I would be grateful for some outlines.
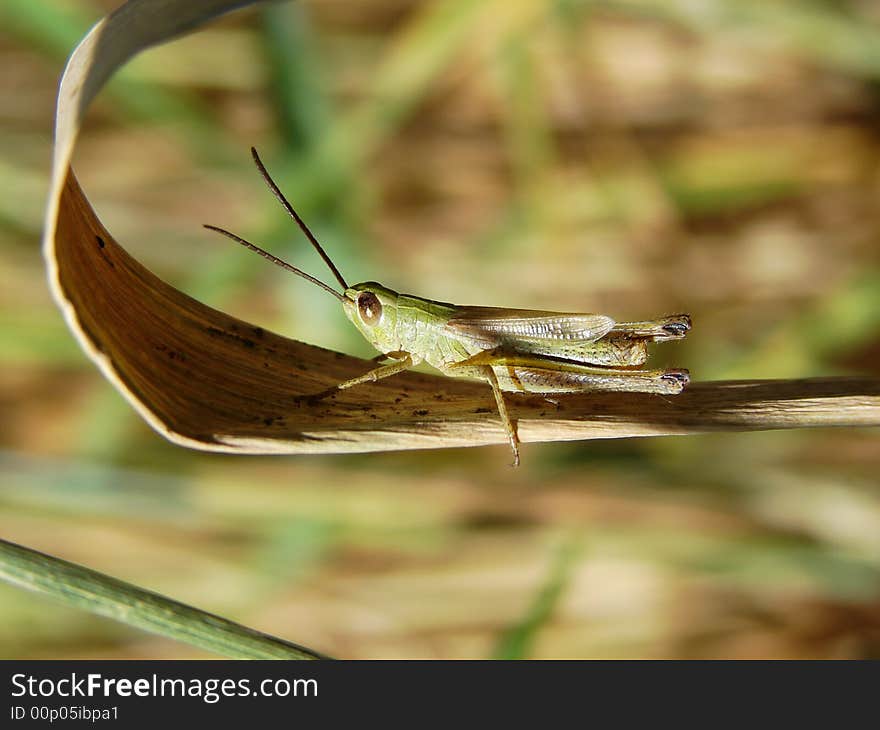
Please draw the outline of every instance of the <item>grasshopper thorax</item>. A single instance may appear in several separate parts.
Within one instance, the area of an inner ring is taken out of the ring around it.
[[[343,306],[346,315],[370,343],[379,351],[385,353],[400,350],[400,345],[396,333],[398,293],[375,282],[365,282],[347,288],[344,293]]]

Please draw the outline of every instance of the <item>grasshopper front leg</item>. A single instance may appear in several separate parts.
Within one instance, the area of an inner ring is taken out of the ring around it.
[[[373,369],[358,377],[340,383],[323,391],[302,398],[309,402],[319,401],[332,395],[340,390],[344,390],[362,384],[374,382],[400,373],[416,364],[410,354],[405,352],[391,352],[393,353],[382,354],[371,359],[371,362],[380,362],[387,359],[393,359],[397,361]]]
[[[410,368],[415,364],[410,353],[402,352],[386,353],[380,357],[374,358],[374,362],[382,359],[393,358],[397,361],[376,368],[358,377],[339,383],[335,388],[329,390],[344,390],[362,384],[377,381],[397,374]]]
[[[347,389],[362,384],[379,380],[399,373],[411,367],[415,364],[410,353],[395,352],[373,358],[374,362],[387,358],[401,358],[396,362],[378,367],[358,377],[339,384],[328,392]],[[482,369],[484,375],[492,387],[499,413],[505,428],[513,455],[513,466],[520,466],[519,442],[514,425],[509,415],[498,380],[492,368],[487,366]]]

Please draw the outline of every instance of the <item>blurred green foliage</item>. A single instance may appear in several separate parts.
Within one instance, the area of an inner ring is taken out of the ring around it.
[[[462,303],[605,312],[623,320],[689,310],[696,324],[688,342],[656,352],[657,363],[687,366],[698,380],[880,372],[879,126],[880,15],[872,2],[461,0],[340,2],[309,0],[231,15],[205,31],[135,59],[98,100],[77,153],[76,169],[98,212],[119,241],[162,277],[213,306],[302,340],[367,356],[372,354],[324,294],[201,232],[203,221],[236,230],[319,274],[321,265],[267,194],[251,166],[248,147],[256,144],[291,199],[351,280],[378,279],[399,290]],[[523,468],[511,471],[504,448],[356,456],[237,458],[190,452],[167,444],[149,430],[78,351],[47,293],[37,244],[48,170],[55,86],[64,58],[91,23],[115,5],[110,1],[8,0],[0,6],[0,187],[0,522],[3,537],[83,564],[340,657],[857,656],[880,655],[880,454],[876,431],[851,429],[525,446]],[[72,612],[0,584],[0,656],[183,656],[192,650]]]

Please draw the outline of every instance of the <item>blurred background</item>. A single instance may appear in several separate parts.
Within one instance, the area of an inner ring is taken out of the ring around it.
[[[657,366],[687,366],[697,380],[880,373],[880,5],[865,1],[655,0],[304,0],[230,15],[199,33],[136,58],[97,99],[77,151],[75,170],[103,221],[125,247],[162,278],[214,307],[289,336],[365,357],[373,354],[327,295],[200,228],[205,221],[232,229],[326,279],[326,270],[265,189],[249,158],[252,143],[350,281],[376,279],[398,290],[456,303],[604,312],[622,321],[687,310],[696,324],[687,341],[656,348]],[[79,351],[48,294],[38,246],[49,167],[54,95],[64,60],[89,26],[118,3],[102,0],[3,0],[0,17],[0,536],[77,562],[338,657],[879,657],[880,653],[880,455],[877,430],[831,429],[523,446],[523,467],[513,471],[506,447],[348,456],[240,457],[203,454],[172,446],[151,431]],[[1,657],[188,657],[200,652],[0,584]]]

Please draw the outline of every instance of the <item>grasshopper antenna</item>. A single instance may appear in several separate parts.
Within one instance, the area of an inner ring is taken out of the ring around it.
[[[335,297],[341,301],[346,301],[346,297],[335,290],[323,282],[284,261],[252,243],[227,230],[208,224],[204,224],[205,228],[219,233],[235,241],[280,267],[305,279],[329,292]]]
[[[349,288],[342,275],[309,229],[293,208],[272,178],[266,169],[259,156],[255,147],[251,147],[251,152],[255,163],[261,175],[272,192],[288,213],[298,225],[320,255],[344,290]]]

